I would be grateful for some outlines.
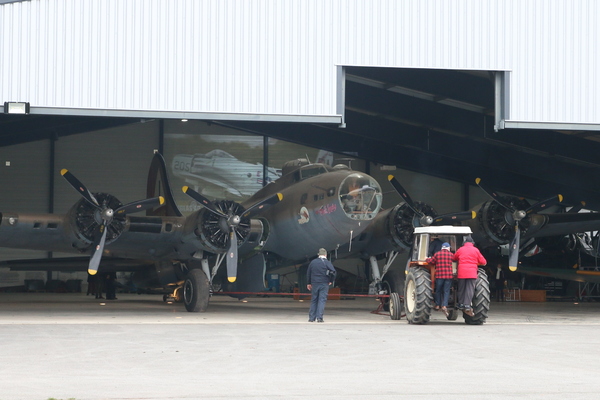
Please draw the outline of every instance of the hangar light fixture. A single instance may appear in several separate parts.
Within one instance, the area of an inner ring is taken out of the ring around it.
[[[7,114],[29,114],[30,110],[30,104],[27,102],[5,102],[4,105],[4,113]]]

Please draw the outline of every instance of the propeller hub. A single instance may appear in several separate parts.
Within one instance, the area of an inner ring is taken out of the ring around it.
[[[102,215],[103,220],[109,221],[113,218],[114,214],[114,211],[110,208],[106,208],[108,209],[103,210]]]
[[[514,212],[513,217],[515,221],[519,221],[526,217],[526,212],[522,210],[518,210]]]
[[[239,225],[241,220],[240,216],[236,215],[234,215],[230,217],[229,222],[230,226],[237,226]]]
[[[423,226],[430,226],[433,222],[434,219],[430,216],[428,215],[426,215],[422,217],[420,221]]]

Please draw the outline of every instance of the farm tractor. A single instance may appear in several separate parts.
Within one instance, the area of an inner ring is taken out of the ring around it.
[[[453,253],[461,246],[466,238],[472,233],[470,227],[448,226],[415,227],[413,246],[407,263],[404,293],[404,309],[408,322],[412,324],[426,324],[430,319],[431,313],[434,308],[433,294],[435,286],[435,266],[427,263],[426,259],[431,255],[429,251],[430,244],[433,238],[437,237],[443,242],[449,243]],[[465,323],[471,325],[481,325],[486,321],[490,304],[490,292],[488,279],[484,270],[479,268],[472,305],[473,317],[463,313]],[[457,306],[457,296],[456,261],[453,265],[454,278],[450,293],[447,320],[457,320],[459,313]],[[390,293],[390,315],[392,319],[400,319],[402,307],[402,300],[398,293]]]

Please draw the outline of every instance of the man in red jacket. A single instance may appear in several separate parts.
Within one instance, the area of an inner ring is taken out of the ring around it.
[[[458,261],[458,269],[457,273],[458,283],[457,304],[459,309],[463,310],[464,313],[470,316],[475,316],[471,307],[471,303],[474,293],[478,272],[478,265],[486,265],[487,261],[482,255],[480,251],[474,245],[473,240],[469,235],[462,247],[457,250],[453,257],[453,261]]]

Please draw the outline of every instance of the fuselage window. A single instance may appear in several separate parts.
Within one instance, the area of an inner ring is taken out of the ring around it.
[[[306,193],[302,194],[302,195],[300,199],[300,203],[302,204],[306,204],[307,199],[308,195],[309,194]]]

